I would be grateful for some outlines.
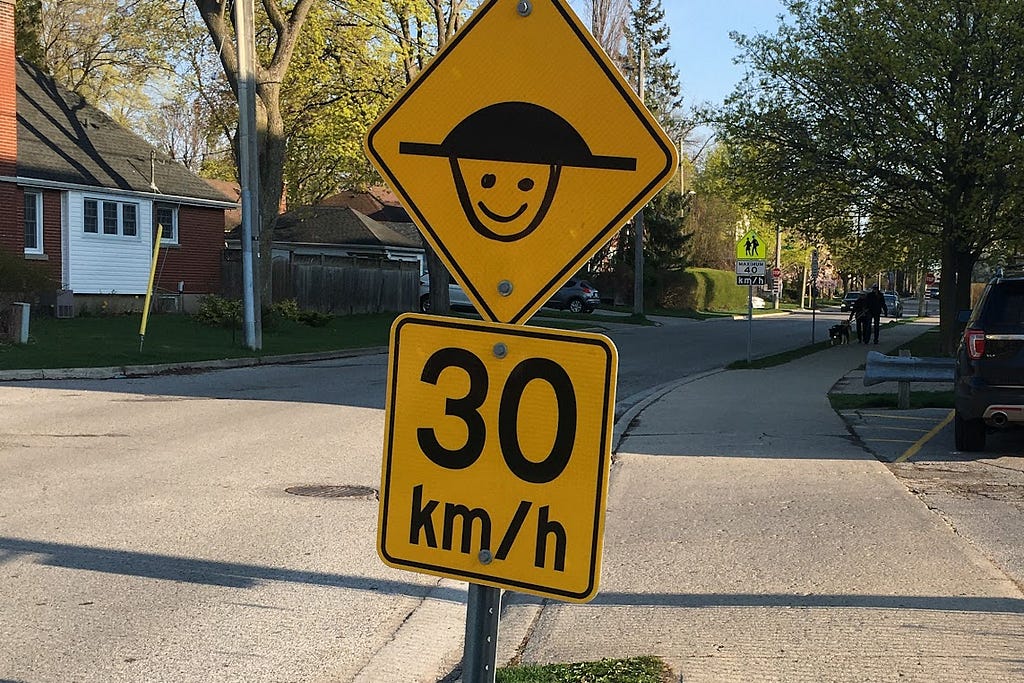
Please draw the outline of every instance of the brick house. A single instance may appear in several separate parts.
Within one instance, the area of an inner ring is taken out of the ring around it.
[[[156,292],[176,294],[188,310],[200,295],[219,292],[226,210],[238,205],[99,110],[15,56],[13,0],[0,1],[0,241],[0,248],[44,264],[57,289],[73,290],[76,308],[99,304],[99,298],[113,306],[141,308],[138,297],[146,293],[158,220],[165,226],[157,269]]]

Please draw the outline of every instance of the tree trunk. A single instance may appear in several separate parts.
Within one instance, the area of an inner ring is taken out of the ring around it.
[[[939,285],[940,339],[940,351],[947,355],[952,355],[958,346],[961,330],[957,315],[959,310],[970,308],[970,294],[972,273],[977,257],[969,251],[960,247],[954,239],[947,239],[942,242],[942,278]]]
[[[449,283],[451,279],[448,271],[431,246],[425,242],[424,244],[430,281],[430,313],[437,315],[445,315],[450,313]]]
[[[280,113],[280,86],[276,84],[261,83],[258,91],[259,101],[257,108],[257,137],[260,154],[260,176],[259,191],[260,219],[259,266],[261,301],[262,307],[267,308],[272,305],[272,254],[274,233],[284,188],[283,173],[286,149],[286,143],[283,118]]]

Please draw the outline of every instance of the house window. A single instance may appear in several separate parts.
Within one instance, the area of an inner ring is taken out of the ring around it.
[[[157,225],[159,224],[163,226],[161,243],[166,244],[178,244],[178,207],[174,205],[158,203],[154,205],[154,215],[153,236],[154,242],[156,237]]]
[[[42,194],[35,192],[24,192],[24,253],[43,254],[42,227]]]
[[[106,236],[138,237],[138,204],[113,201],[92,199],[84,199],[83,227],[84,233],[99,234],[102,223],[102,234]]]
[[[84,203],[84,232],[89,233],[98,233],[98,203],[96,200],[86,199]]]
[[[103,202],[103,233],[106,235],[118,235],[118,204],[113,202]]]
[[[121,206],[122,212],[122,234],[125,236],[137,236],[137,207],[133,204],[124,204]]]

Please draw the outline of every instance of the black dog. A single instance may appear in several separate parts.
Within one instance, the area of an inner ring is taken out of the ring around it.
[[[830,345],[842,344],[846,344],[850,343],[850,332],[851,326],[847,320],[836,325],[831,326],[829,329]]]

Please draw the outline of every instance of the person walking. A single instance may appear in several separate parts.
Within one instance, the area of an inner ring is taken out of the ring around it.
[[[862,292],[851,306],[849,320],[855,322],[858,343],[868,343],[868,337],[869,331],[868,326],[869,322],[866,295]]]
[[[879,341],[880,318],[882,314],[888,315],[888,311],[883,294],[879,290],[878,284],[872,286],[871,290],[864,299],[868,314],[867,326],[866,326],[864,343],[868,343],[868,339],[873,331],[873,342],[877,345]]]

